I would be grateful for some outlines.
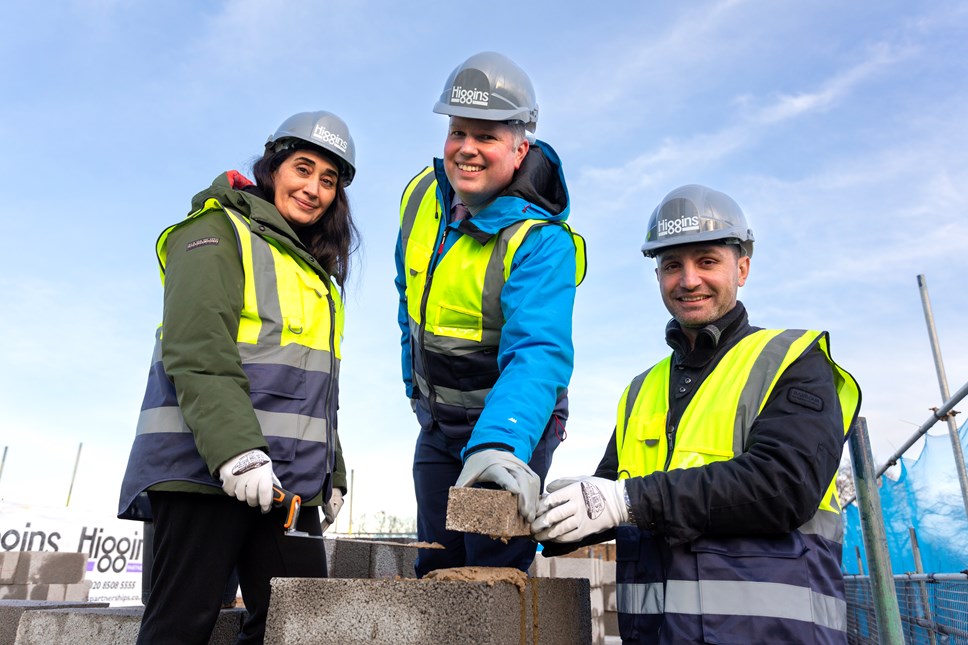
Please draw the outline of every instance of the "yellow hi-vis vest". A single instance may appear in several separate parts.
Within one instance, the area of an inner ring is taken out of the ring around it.
[[[530,231],[539,226],[558,225],[571,233],[576,249],[576,285],[582,281],[585,273],[584,240],[565,223],[530,219],[522,220],[502,230],[483,244],[468,235],[462,235],[434,267],[433,256],[444,243],[440,233],[447,223],[441,216],[436,179],[433,167],[428,167],[407,184],[401,203],[401,237],[406,275],[406,294],[411,336],[422,351],[445,356],[469,356],[498,346],[504,321],[500,299],[503,287],[510,274],[515,253]],[[468,409],[483,408],[485,398],[493,385],[464,387],[459,382],[429,383],[420,360],[415,360],[413,381],[423,397],[430,398],[436,403]],[[491,352],[478,372],[492,371],[495,381],[497,376],[496,357]]]
[[[619,462],[619,476],[623,478],[643,476],[656,471],[698,467],[714,462],[728,460],[744,451],[751,426],[765,404],[777,381],[790,364],[817,343],[832,367],[842,415],[845,435],[859,407],[859,388],[852,376],[837,365],[830,356],[828,335],[824,332],[796,330],[759,330],[742,339],[724,355],[720,362],[700,386],[679,421],[672,454],[668,454],[667,422],[671,355],[634,380],[622,395],[618,407],[616,437]],[[841,514],[833,479],[818,509]],[[842,525],[838,522],[839,531],[825,536],[842,542]]]
[[[308,500],[318,495],[333,466],[337,387],[343,326],[343,307],[337,286],[319,275],[308,263],[272,239],[253,233],[249,219],[211,198],[187,219],[163,231],[156,245],[164,283],[168,234],[189,220],[216,209],[222,211],[233,226],[244,272],[243,301],[237,340],[242,366],[246,373],[255,415],[270,447],[274,471],[285,488]],[[139,511],[132,508],[136,495],[150,486],[163,481],[186,481],[220,487],[195,447],[194,438],[179,409],[173,385],[162,367],[162,329],[159,325],[144,401],[122,488],[120,515],[132,517]]]

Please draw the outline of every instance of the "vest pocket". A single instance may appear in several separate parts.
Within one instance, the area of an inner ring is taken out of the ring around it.
[[[306,372],[297,368],[275,364],[249,364],[245,366],[245,371],[249,379],[250,391],[255,401],[255,395],[264,395],[286,399],[302,400],[307,398]],[[272,411],[272,406],[261,408]]]
[[[772,642],[814,643],[812,600],[809,569],[807,563],[808,549],[799,531],[783,535],[752,538],[699,538],[689,546],[695,558],[704,641],[715,643],[742,643],[761,642],[768,633]]]
[[[628,432],[621,451],[620,460],[623,469],[628,471],[631,477],[642,476],[648,473],[663,469],[667,450],[665,435],[666,421],[666,413],[648,415],[642,414],[633,414],[629,419],[627,428],[633,432]]]
[[[433,250],[414,240],[410,240],[407,248],[405,262],[406,272],[406,291],[408,313],[412,319],[419,322],[421,320],[420,311],[421,302],[426,280],[426,275]]]
[[[452,337],[480,342],[483,335],[482,328],[482,313],[456,306],[441,303],[438,307],[433,331],[435,335]]]

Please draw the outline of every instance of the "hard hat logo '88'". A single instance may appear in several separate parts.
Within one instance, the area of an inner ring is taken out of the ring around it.
[[[342,152],[346,152],[348,144],[348,142],[339,135],[328,130],[323,124],[319,123],[314,128],[311,137],[320,141],[331,144]]]
[[[490,85],[487,78],[479,69],[465,69],[460,72],[455,79],[451,91],[449,104],[454,105],[473,105],[485,108],[489,107],[490,91]]]

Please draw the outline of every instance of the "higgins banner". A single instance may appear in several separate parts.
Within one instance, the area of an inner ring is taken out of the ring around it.
[[[92,581],[89,600],[117,605],[136,605],[141,603],[141,584],[144,524],[139,522],[119,520],[112,516],[76,510],[33,506],[0,502],[0,550],[5,551],[28,551],[79,552],[87,554],[88,558],[85,579]]]

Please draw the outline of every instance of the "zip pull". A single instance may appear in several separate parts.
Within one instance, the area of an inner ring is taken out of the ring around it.
[[[441,241],[436,253],[438,256],[442,255],[447,235],[447,230],[445,229],[443,234],[441,238]]]

